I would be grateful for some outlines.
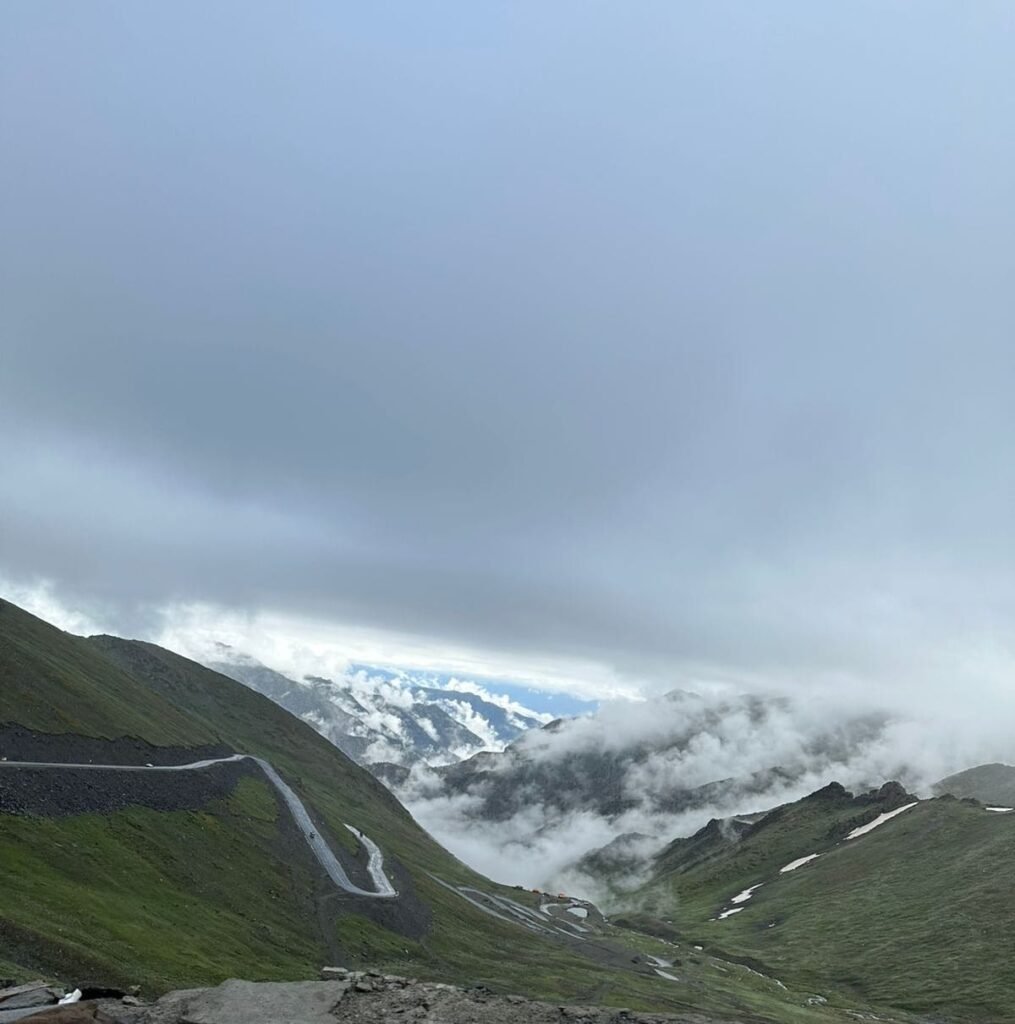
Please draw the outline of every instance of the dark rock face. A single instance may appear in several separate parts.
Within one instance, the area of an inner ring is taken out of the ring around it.
[[[887,811],[907,803],[911,802],[916,799],[913,795],[909,794],[899,781],[890,781],[883,784],[880,788],[872,790],[856,798],[858,803],[884,804]]]
[[[878,797],[881,801],[888,802],[895,802],[904,803],[912,800],[912,797],[898,781],[888,781],[878,791]]]
[[[852,794],[849,793],[842,784],[834,781],[809,795],[806,799],[811,800],[822,800],[835,801],[850,798]]]

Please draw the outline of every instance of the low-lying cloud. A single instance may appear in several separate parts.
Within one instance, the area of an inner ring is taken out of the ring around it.
[[[871,710],[861,715],[841,703],[716,693],[700,695],[684,694],[642,702],[616,701],[603,706],[596,715],[526,734],[492,765],[498,781],[483,777],[459,793],[426,771],[416,771],[398,793],[414,815],[436,838],[468,863],[501,881],[604,898],[605,889],[576,864],[584,855],[626,834],[634,834],[627,849],[645,858],[676,837],[691,834],[711,819],[764,810],[806,795],[834,780],[857,792],[896,779],[918,794],[929,795],[932,784],[950,773],[980,762],[1015,759],[1015,715],[998,708],[990,726],[982,714],[945,721],[935,715]],[[599,757],[608,773],[621,768],[622,807],[604,812],[602,788],[591,775],[588,788],[568,788],[567,780],[576,762],[594,774]],[[503,779],[518,785],[504,814]],[[684,807],[686,792],[707,786],[704,794]]]
[[[412,4],[392,19],[382,5],[309,3],[299,19],[274,4],[234,4],[226,14],[196,14],[189,5],[67,5],[59,18],[32,2],[0,6],[0,198],[0,572],[19,580],[52,579],[68,601],[122,633],[154,633],[165,606],[222,608],[416,640],[446,662],[463,649],[494,659],[508,678],[563,674],[577,693],[696,688],[702,678],[900,696],[914,703],[960,691],[988,699],[1011,686],[1015,381],[1011,183],[1015,148],[1006,133],[1012,66],[1004,5],[937,5],[915,17],[907,5],[740,5],[734,32],[725,5],[563,3],[461,6],[451,14]]]

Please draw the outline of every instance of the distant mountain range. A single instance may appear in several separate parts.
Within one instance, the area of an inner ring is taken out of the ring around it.
[[[772,796],[811,776],[845,765],[881,734],[886,718],[878,715],[857,716],[811,735],[792,746],[785,741],[787,701],[748,695],[712,700],[682,691],[674,691],[632,707],[604,707],[597,715],[584,719],[559,719],[517,737],[503,751],[485,751],[434,770],[447,794],[472,796],[471,813],[484,820],[501,821],[539,804],[555,813],[590,812],[612,820],[638,808],[661,814],[678,814],[694,808],[727,806],[732,810],[773,805]],[[714,756],[725,745],[735,753]]]
[[[241,682],[268,697],[308,723],[361,765],[380,763],[406,769],[421,763],[432,766],[450,765],[484,751],[499,751],[527,731],[551,721],[551,714],[530,709],[502,694],[489,693],[478,686],[439,674],[354,664],[341,679],[330,679],[312,675],[296,680],[225,644],[219,644],[206,666]]]
[[[676,690],[648,700],[605,702],[595,714],[557,721],[523,733],[502,751],[483,751],[459,762],[435,766],[373,765],[371,771],[388,785],[422,825],[455,853],[494,877],[609,900],[612,892],[638,884],[653,856],[674,836],[693,834],[710,819],[744,818],[797,799],[836,780],[861,793],[893,777],[913,786],[917,775],[907,763],[909,749],[895,741],[899,725],[882,714],[833,715],[784,697],[715,692],[699,694]]]
[[[556,1009],[569,1002],[609,1005],[680,1014],[679,1021],[833,1024],[854,1020],[1003,1022],[1015,1022],[1015,973],[1005,968],[1015,947],[1015,815],[1008,802],[1015,767],[989,763],[940,782],[955,794],[920,800],[898,782],[849,789],[835,781],[772,805],[778,785],[743,803],[749,788],[728,790],[735,811],[691,828],[608,830],[583,867],[615,891],[608,918],[572,887],[536,892],[491,882],[437,844],[427,820],[421,828],[387,789],[302,720],[248,686],[150,643],[105,636],[72,637],[0,599],[0,979],[0,1002],[34,979],[141,988],[150,995],[247,976],[272,981],[313,977],[329,961],[383,975],[400,974],[472,986],[478,1002],[499,991],[550,999],[552,1019],[589,1019],[588,1012]],[[509,847],[511,872],[523,880],[555,825],[565,854],[577,859],[590,836],[590,816],[640,793],[644,809],[710,785],[759,777],[759,765],[775,765],[797,788],[830,771],[862,777],[892,745],[888,726],[860,720],[832,726],[818,708],[796,712],[777,701],[699,698],[684,694],[522,732],[507,752],[487,752],[430,774],[477,776],[459,803],[484,813],[484,794],[509,802],[498,764],[517,789],[519,816],[465,819],[463,841],[487,829]],[[358,668],[342,684],[312,679],[298,683],[227,651],[233,673],[238,663],[284,700],[315,694],[350,717],[332,720],[354,731],[376,706],[360,696],[373,689],[404,710],[458,700],[455,687]],[[283,795],[289,789],[310,818],[311,831],[358,888],[337,891]],[[377,856],[396,893],[371,899],[374,861]],[[539,832],[529,852],[510,840],[515,817]],[[593,775],[573,796],[583,810],[562,814],[581,764]],[[427,746],[400,718],[405,739]],[[622,769],[629,783],[618,789],[610,779]],[[554,784],[552,766],[571,766]],[[249,755],[271,766],[278,784]]]

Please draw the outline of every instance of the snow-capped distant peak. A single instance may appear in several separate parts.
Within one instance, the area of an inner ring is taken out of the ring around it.
[[[362,764],[385,763],[407,766],[421,763],[436,767],[455,763],[485,751],[499,752],[525,732],[544,724],[553,717],[545,712],[531,710],[509,695],[498,693],[477,682],[427,672],[354,664],[335,679],[272,668],[227,644],[215,643],[205,661],[209,666],[253,687],[299,716]]]

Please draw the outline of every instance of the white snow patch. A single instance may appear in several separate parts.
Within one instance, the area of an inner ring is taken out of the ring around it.
[[[793,871],[813,860],[818,858],[820,854],[811,854],[793,861],[780,869],[780,873],[785,873]]]
[[[82,999],[82,993],[81,989],[77,988],[70,993],[67,994],[58,1000],[58,1005],[65,1005],[78,1002]]]
[[[736,904],[743,903],[749,900],[755,890],[763,885],[765,883],[758,883],[746,889],[731,898],[731,903]]]
[[[857,828],[851,831],[845,838],[849,840],[859,837],[868,833],[882,824],[893,818],[916,805],[919,801],[915,801],[889,812],[885,812],[866,825]]]
[[[737,907],[724,911],[718,915],[718,920],[722,920],[742,911],[746,908],[743,907]]]
[[[679,978],[665,971],[655,967],[655,973],[661,977],[675,982],[679,982],[681,980]]]
[[[573,906],[568,906],[567,912],[581,919],[586,919],[588,915],[587,909],[583,907]]]
[[[1014,809],[1012,807],[994,806],[986,806],[985,809],[990,812],[1005,813],[1010,812]]]

